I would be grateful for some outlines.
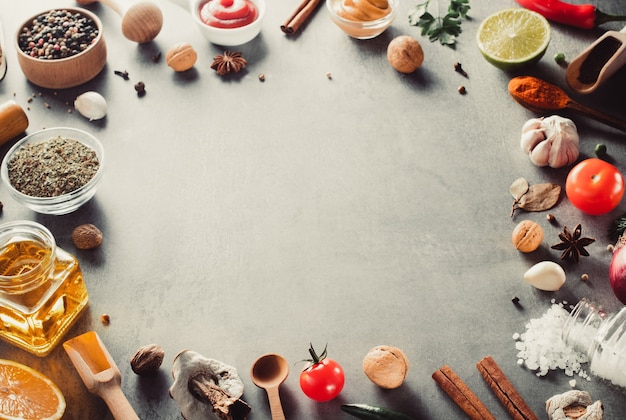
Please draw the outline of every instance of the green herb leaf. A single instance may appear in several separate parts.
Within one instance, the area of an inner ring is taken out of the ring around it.
[[[466,18],[467,14],[470,9],[469,0],[452,0],[448,8],[448,14],[456,13],[458,16],[456,17]]]
[[[409,24],[421,28],[421,36],[427,36],[431,42],[439,41],[443,45],[454,46],[457,36],[462,32],[461,27],[462,19],[466,18],[467,14],[470,9],[469,0],[450,0],[446,15],[442,17],[440,13],[434,15],[428,10],[432,0],[427,0],[416,5],[408,16]]]

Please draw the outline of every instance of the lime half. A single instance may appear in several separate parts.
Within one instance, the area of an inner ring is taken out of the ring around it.
[[[537,13],[523,8],[516,8],[502,10],[487,17],[480,25],[477,32],[477,44],[484,57],[495,66],[506,71],[514,70],[539,61],[544,54],[550,42],[550,24],[544,17]]]

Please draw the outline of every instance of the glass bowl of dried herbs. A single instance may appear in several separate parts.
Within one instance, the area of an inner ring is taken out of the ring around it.
[[[102,180],[104,159],[104,153],[102,145],[96,137],[82,130],[64,127],[44,129],[28,135],[11,147],[5,156],[0,167],[0,177],[14,200],[36,212],[44,214],[62,215],[75,211],[94,196]]]

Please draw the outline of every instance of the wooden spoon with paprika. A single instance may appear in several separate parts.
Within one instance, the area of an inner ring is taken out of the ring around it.
[[[546,113],[563,110],[569,110],[594,119],[598,121],[623,131],[626,131],[626,121],[617,118],[578,103],[569,97],[566,92],[557,86],[540,79],[530,76],[518,76],[510,80],[508,87],[509,92],[516,101],[526,108],[534,112],[541,113]]]

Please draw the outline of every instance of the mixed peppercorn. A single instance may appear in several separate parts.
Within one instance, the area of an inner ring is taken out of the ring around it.
[[[88,17],[82,14],[65,10],[52,10],[38,16],[32,21],[30,26],[23,27],[18,36],[18,45],[23,52],[34,58],[43,59],[58,59],[70,57],[86,50],[95,40],[99,33],[96,23]]]

